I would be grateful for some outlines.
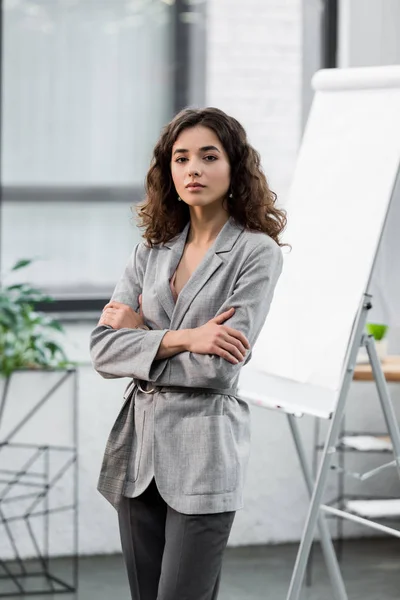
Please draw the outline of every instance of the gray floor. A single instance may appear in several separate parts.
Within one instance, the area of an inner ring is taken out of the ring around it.
[[[218,600],[285,600],[291,573],[297,549],[297,545],[280,545],[237,548],[228,548],[225,557],[221,590]],[[400,600],[400,541],[395,539],[345,541],[342,569],[350,600]],[[69,600],[129,600],[129,593],[121,555],[84,558],[80,559],[79,593],[75,595],[68,594],[31,596],[37,600],[53,598]],[[314,581],[312,587],[303,589],[302,600],[329,600],[333,599],[323,561],[317,545],[314,564]],[[69,573],[65,559],[52,561],[53,572],[66,577]],[[0,589],[3,594],[6,590],[4,580],[0,580]]]

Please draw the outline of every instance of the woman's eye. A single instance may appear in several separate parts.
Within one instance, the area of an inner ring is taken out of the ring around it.
[[[204,159],[207,162],[213,162],[218,159],[217,158],[217,157],[210,155],[209,156],[205,156]],[[178,157],[175,162],[180,164],[187,161],[189,159],[186,157]]]

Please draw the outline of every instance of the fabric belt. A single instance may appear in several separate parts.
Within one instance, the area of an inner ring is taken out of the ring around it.
[[[178,393],[187,393],[210,394],[230,395],[237,396],[238,394],[237,388],[223,388],[225,389],[217,388],[194,387],[182,386],[155,386],[150,382],[139,380],[133,380],[129,386],[126,392],[130,393],[132,383],[136,385],[140,391],[147,394],[160,392],[161,393],[171,392]],[[145,389],[147,385],[151,386],[149,389]]]

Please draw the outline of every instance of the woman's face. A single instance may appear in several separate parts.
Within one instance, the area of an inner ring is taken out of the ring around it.
[[[171,174],[177,193],[184,202],[193,207],[197,206],[201,207],[221,204],[228,192],[230,184],[230,166],[228,157],[218,137],[213,130],[200,125],[184,129],[173,144],[171,159]]]

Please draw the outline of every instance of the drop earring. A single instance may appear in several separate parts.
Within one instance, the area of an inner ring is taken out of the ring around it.
[[[229,198],[232,199],[233,197],[232,191],[229,195]]]
[[[177,197],[178,201],[182,201],[182,200],[179,195]]]

